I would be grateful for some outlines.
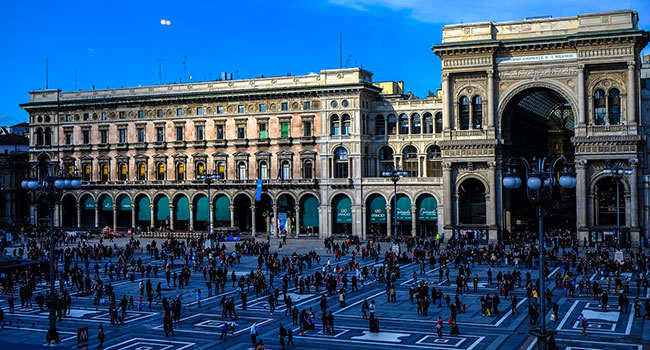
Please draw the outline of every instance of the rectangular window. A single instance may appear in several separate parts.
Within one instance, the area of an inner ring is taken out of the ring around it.
[[[289,136],[289,129],[290,123],[288,122],[281,122],[281,137],[284,138],[288,138]]]
[[[83,130],[82,133],[82,140],[84,145],[88,145],[90,142],[89,137],[90,139],[90,134],[89,130]]]
[[[160,118],[162,118],[164,115],[163,109],[158,109],[157,112],[157,116]]]
[[[183,132],[184,132],[183,127],[179,126],[177,126],[176,129],[176,141],[183,141],[184,137]]]
[[[304,110],[309,110],[311,109],[311,105],[310,101],[305,101],[304,104]]]
[[[106,130],[100,130],[100,141],[102,144],[106,144],[108,141],[108,131]]]
[[[312,122],[310,121],[304,121],[303,124],[303,136],[307,137],[311,137],[312,135]]]
[[[196,126],[196,139],[197,141],[201,141],[204,140],[204,126]]]
[[[126,129],[119,129],[119,143],[126,143]]]
[[[223,106],[217,106],[217,114],[222,114],[223,112]]]
[[[163,142],[164,140],[164,128],[162,127],[158,127],[156,128],[157,142]]]
[[[260,104],[259,107],[259,112],[266,112],[266,104]]]
[[[65,134],[65,144],[70,145],[72,144],[72,131],[66,131]]]
[[[177,116],[182,116],[183,114],[183,112],[182,108],[177,108]]]
[[[286,102],[282,102],[281,106],[281,110],[283,111],[287,111],[288,109],[288,103]]]
[[[261,139],[265,139],[268,137],[267,132],[267,124],[265,123],[260,123],[259,126],[259,138]]]
[[[125,113],[124,111],[120,111],[119,114],[119,119],[125,119]]]
[[[65,120],[68,122],[72,121],[72,116],[68,114],[67,116],[66,114]]]
[[[216,126],[216,139],[221,140],[225,139],[224,138],[224,125],[220,124]]]
[[[101,115],[101,120],[107,120],[107,114],[106,112],[102,112]]]
[[[89,113],[84,113],[83,116],[83,120],[86,121],[89,119]]]
[[[244,106],[242,105],[238,105],[238,113],[244,113]]]
[[[138,118],[142,119],[143,117],[144,119],[144,112],[143,110],[139,110],[138,113]]]
[[[197,115],[203,115],[203,107],[197,107]]]
[[[137,129],[138,138],[138,142],[145,142],[145,128],[141,128],[143,127]]]
[[[244,125],[238,125],[237,128],[237,138],[240,139],[245,139],[246,137],[246,129]]]

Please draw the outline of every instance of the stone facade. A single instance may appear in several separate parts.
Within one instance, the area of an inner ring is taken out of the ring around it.
[[[277,232],[286,217],[289,233],[316,232],[322,237],[337,233],[392,235],[395,212],[398,220],[398,235],[475,234],[481,239],[495,241],[502,233],[527,223],[516,196],[501,187],[502,175],[510,156],[565,156],[576,167],[578,183],[575,195],[567,195],[576,212],[568,215],[581,237],[595,238],[610,226],[611,190],[602,170],[613,161],[627,165],[634,173],[622,179],[623,228],[631,241],[637,243],[648,219],[642,219],[644,177],[647,173],[645,116],[641,98],[639,53],[648,42],[648,33],[638,28],[637,14],[631,10],[555,18],[496,23],[487,22],[444,26],[442,43],[432,48],[442,63],[442,86],[436,95],[422,100],[403,94],[403,82],[372,82],[372,73],[359,69],[324,70],[318,74],[91,91],[63,92],[58,90],[32,91],[29,103],[22,105],[31,115],[31,160],[48,159],[65,168],[74,164],[87,178],[82,189],[64,196],[56,222],[65,226],[167,226],[179,230],[204,229],[206,185],[195,177],[202,171],[221,173],[209,200],[214,225],[248,227],[254,232]],[[397,209],[392,205],[395,188],[381,173],[396,166],[410,173],[398,181]],[[257,179],[262,179],[262,199],[255,200]],[[83,211],[95,218],[93,222],[82,223]]]

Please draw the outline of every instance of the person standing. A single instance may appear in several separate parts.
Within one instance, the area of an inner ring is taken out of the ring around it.
[[[364,299],[364,301],[362,305],[362,317],[363,319],[367,319],[368,317],[367,313],[368,313],[369,306],[367,300],[368,299]]]
[[[513,313],[517,312],[515,313],[519,314],[519,312],[517,308],[518,300],[518,299],[516,295],[517,294],[513,294],[511,299],[512,311]]]
[[[15,307],[14,305],[15,301],[15,297],[11,294],[8,299],[9,307],[9,313],[14,313],[15,311]]]
[[[250,328],[250,333],[253,346],[256,346],[257,342],[256,342],[259,330],[257,325],[254,320]]]
[[[438,316],[438,319],[436,323],[436,327],[437,335],[439,338],[442,337],[443,320],[441,316]]]
[[[283,350],[285,349],[285,342],[284,340],[287,335],[287,331],[286,330],[283,326],[282,323],[279,323],[279,332],[281,348]]]
[[[100,324],[98,329],[98,333],[97,338],[99,341],[98,349],[101,350],[103,349],[103,344],[105,337],[103,326]]]

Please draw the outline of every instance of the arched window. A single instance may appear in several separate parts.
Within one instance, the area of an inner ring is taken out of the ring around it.
[[[399,118],[399,133],[400,135],[404,135],[409,133],[409,118],[407,114],[401,114]]]
[[[89,181],[91,181],[91,175],[92,173],[90,164],[85,164],[84,166],[83,164],[82,178],[84,182]]]
[[[126,181],[127,179],[128,173],[127,164],[123,163],[122,162],[119,166],[119,168],[118,179],[121,181]]]
[[[403,153],[403,170],[408,172],[408,176],[413,177],[418,177],[418,158],[417,154],[418,152],[415,146],[409,145],[404,148]]]
[[[381,176],[381,172],[388,171],[392,171],[394,168],[394,153],[392,148],[388,146],[383,146],[379,151],[379,167],[380,167],[378,176]]]
[[[338,115],[335,114],[330,117],[330,123],[331,135],[334,136],[340,135],[340,120],[338,116]]]
[[[140,163],[138,166],[138,180],[141,181],[145,181],[146,179],[146,164],[144,163]]]
[[[268,180],[269,176],[268,169],[268,165],[266,161],[260,161],[259,164],[259,175],[258,173],[259,179],[265,180]]]
[[[183,163],[177,163],[176,168],[176,179],[177,181],[181,181],[185,180],[185,164]]]
[[[427,172],[426,177],[442,177],[442,160],[440,147],[436,145],[431,145],[427,150]]]
[[[291,170],[290,163],[288,160],[284,160],[281,164],[281,179],[283,180],[287,180],[291,179]]]
[[[48,146],[52,144],[52,132],[50,128],[46,128],[45,131],[44,139],[45,145]]]
[[[243,180],[247,179],[247,172],[246,163],[242,161],[241,160],[238,164],[238,178],[239,180]]]
[[[389,115],[387,120],[388,130],[388,135],[395,135],[397,132],[397,120],[396,116],[391,114],[392,115]]]
[[[605,125],[606,115],[607,114],[605,93],[602,89],[595,90],[593,102],[594,108],[594,125]]]
[[[109,181],[109,168],[108,164],[102,164],[101,166],[100,179],[102,182],[106,182]]]
[[[165,180],[166,176],[166,172],[165,165],[164,163],[158,163],[157,168],[157,180]]]
[[[380,136],[386,135],[386,130],[385,119],[383,115],[377,115],[375,118],[375,135]]]
[[[443,117],[441,112],[439,112],[435,114],[435,133],[441,133],[443,128]]]
[[[305,160],[303,164],[303,178],[308,179],[314,178],[313,177],[313,162],[310,160]]]
[[[411,117],[411,133],[414,134],[420,134],[421,132],[421,117],[418,113],[414,113]]]
[[[468,97],[464,96],[460,98],[459,103],[459,129],[462,130],[468,130],[469,128],[470,116],[470,102]]]
[[[434,132],[434,125],[433,116],[429,113],[425,113],[423,117],[423,133],[426,134],[433,134]]]
[[[334,152],[334,178],[347,178],[349,174],[348,153],[347,149],[342,147],[338,147]]]
[[[341,134],[344,135],[350,135],[351,133],[351,124],[350,117],[348,114],[344,114],[342,117],[342,130]]]
[[[195,178],[198,178],[198,176],[206,174],[205,173],[205,166],[203,162],[197,162],[195,165]]]
[[[472,127],[475,129],[481,129],[482,127],[482,98],[479,96],[475,96],[472,101],[473,105],[472,118]]]
[[[608,103],[609,124],[613,125],[617,125],[621,123],[621,118],[620,97],[620,93],[618,89],[614,88],[609,90]]]
[[[44,145],[44,139],[43,130],[42,128],[38,128],[36,132],[36,143],[39,147],[40,146]]]
[[[217,173],[220,179],[226,179],[226,167],[225,162],[221,162],[221,161],[216,163],[216,167]]]

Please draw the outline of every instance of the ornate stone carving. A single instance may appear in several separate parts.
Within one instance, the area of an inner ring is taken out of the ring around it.
[[[504,71],[500,71],[498,75],[500,79],[509,79],[530,78],[534,78],[554,76],[565,76],[576,75],[578,71],[578,67],[550,67],[548,68],[526,69],[519,69]]]
[[[591,49],[579,50],[578,56],[581,58],[608,57],[615,56],[633,55],[633,50],[631,46],[628,47],[604,47]]]
[[[448,68],[464,67],[471,66],[488,65],[492,63],[490,56],[486,56],[482,57],[469,57],[461,58],[447,59],[443,60],[443,67]]]

